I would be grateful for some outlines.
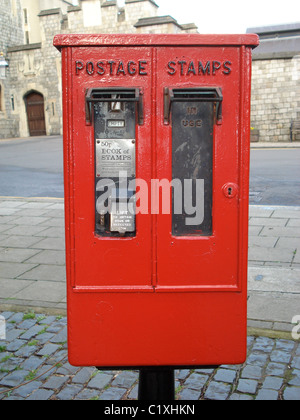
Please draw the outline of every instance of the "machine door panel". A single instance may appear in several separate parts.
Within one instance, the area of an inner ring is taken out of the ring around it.
[[[76,266],[76,277],[74,286],[78,289],[119,291],[141,290],[152,291],[152,238],[151,214],[135,214],[136,179],[140,178],[150,183],[151,177],[151,115],[147,110],[151,108],[151,52],[149,48],[101,48],[101,55],[98,48],[90,48],[88,52],[83,48],[73,49],[72,66],[77,70],[73,75],[74,97],[79,100],[73,103],[73,149],[75,165],[73,166],[74,186],[74,228],[75,232],[74,259]],[[114,188],[110,190],[110,182]],[[128,211],[129,205],[132,211]]]
[[[207,47],[186,49],[184,58],[178,48],[158,49],[158,62],[166,62],[164,71],[158,72],[157,93],[158,114],[165,117],[158,118],[157,153],[157,178],[172,181],[172,214],[161,214],[157,220],[157,257],[158,265],[157,290],[165,291],[172,290],[233,290],[239,287],[239,227],[240,219],[239,206],[240,194],[239,183],[241,179],[240,166],[240,150],[242,142],[242,129],[239,118],[240,97],[239,50],[231,47],[226,50]]]

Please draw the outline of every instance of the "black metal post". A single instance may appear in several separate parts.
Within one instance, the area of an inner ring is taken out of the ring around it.
[[[140,370],[139,381],[139,385],[138,400],[143,401],[156,401],[175,400],[175,373],[174,369],[170,368],[160,368],[146,368]]]

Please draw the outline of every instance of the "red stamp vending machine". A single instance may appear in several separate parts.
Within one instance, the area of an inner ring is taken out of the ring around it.
[[[246,357],[247,317],[247,278],[251,54],[251,50],[258,45],[258,36],[251,35],[57,35],[53,43],[62,53],[64,124],[64,147],[69,361],[75,366],[126,367],[165,366],[174,367],[244,363]]]

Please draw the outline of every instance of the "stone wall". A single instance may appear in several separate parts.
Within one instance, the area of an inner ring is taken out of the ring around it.
[[[292,121],[300,118],[300,55],[293,58],[287,58],[263,60],[253,60],[252,88],[251,127],[259,130],[260,141],[271,142],[287,142],[291,140],[290,131]]]
[[[0,3],[0,52],[3,52],[6,61],[8,60],[7,53],[7,49],[12,45],[17,45],[23,43],[24,38],[22,24],[22,12],[20,2],[19,0],[1,0]],[[13,111],[12,96],[11,96],[9,80],[12,73],[10,66],[6,71],[6,77],[2,79],[0,78],[1,104],[0,115],[0,138],[9,138],[18,135],[19,115]]]
[[[24,99],[29,92],[36,91],[43,95],[45,104],[44,109],[47,135],[62,134],[61,62],[61,55],[53,46],[53,39],[56,34],[81,33],[154,33],[170,33],[195,31],[195,26],[186,25],[186,29],[177,23],[163,22],[158,21],[157,25],[143,25],[142,29],[134,26],[140,19],[156,18],[158,7],[153,0],[126,0],[124,8],[118,8],[116,1],[94,0],[81,1],[80,6],[70,6],[64,14],[60,8],[41,11],[38,16],[40,28],[40,43],[24,45],[24,33],[22,29],[23,10],[19,7],[15,23],[8,20],[3,27],[10,29],[0,39],[8,48],[4,51],[9,62],[9,74],[5,83],[0,80],[2,91],[6,92],[5,99],[5,106],[10,112],[0,113],[0,138],[29,136],[26,108]],[[1,0],[0,6],[0,23],[14,15],[8,6],[15,2],[20,6],[20,0]],[[17,27],[21,30],[11,31],[11,27]],[[1,13],[5,10],[5,18]],[[12,111],[12,99],[14,104],[14,108]]]
[[[60,9],[45,13],[41,13],[40,17],[41,33],[43,42],[41,43],[12,47],[8,48],[8,53],[10,64],[10,95],[14,96],[15,110],[19,118],[19,125],[15,136],[25,137],[29,136],[26,108],[24,99],[26,95],[32,91],[36,91],[40,93],[44,96],[45,106],[44,105],[46,129],[47,135],[61,134],[62,120],[61,91],[61,77],[60,54],[53,47],[53,34],[60,32],[62,16]]]

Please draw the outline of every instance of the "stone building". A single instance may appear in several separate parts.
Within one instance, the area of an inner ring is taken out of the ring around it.
[[[0,57],[0,65],[2,59],[6,58],[6,62],[8,62],[8,48],[14,45],[19,45],[24,43],[24,37],[23,30],[21,5],[19,0],[1,0],[0,5],[0,51],[3,53],[3,57]],[[3,74],[0,75],[0,138],[11,137],[17,135],[19,129],[17,113],[15,113],[14,98],[10,90],[9,70],[3,66]]]
[[[249,33],[257,33],[260,37],[260,46],[253,51],[252,98],[251,121],[252,128],[258,130],[260,141],[273,142],[277,142],[300,141],[299,133],[300,113],[300,23],[293,24],[259,28],[251,28],[246,31]]]
[[[196,33],[198,28],[193,24],[180,25],[177,21],[170,16],[158,16],[158,7],[154,0],[125,0],[120,8],[116,0],[81,0],[77,2],[62,0],[1,0],[0,7],[0,52],[4,52],[0,58],[8,63],[4,76],[0,77],[0,138],[23,137],[38,135],[54,135],[62,133],[61,72],[61,56],[53,46],[53,38],[56,34],[77,33]]]

